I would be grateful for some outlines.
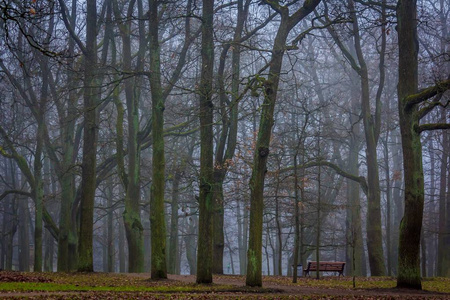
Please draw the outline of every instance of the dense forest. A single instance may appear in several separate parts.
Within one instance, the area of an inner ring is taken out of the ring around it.
[[[294,266],[312,261],[346,261],[345,274],[351,276],[397,276],[397,286],[421,289],[422,277],[450,277],[450,75],[450,4],[448,0],[306,0],[302,1],[248,0],[188,0],[184,1],[132,0],[0,0],[0,269],[29,271],[150,272],[153,279],[166,278],[168,274],[196,274],[197,283],[211,283],[213,274],[245,274],[247,286],[262,286],[262,275],[302,276]]]

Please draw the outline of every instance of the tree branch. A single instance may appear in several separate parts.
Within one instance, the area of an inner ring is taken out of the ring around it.
[[[438,130],[443,129],[450,129],[450,124],[448,123],[432,123],[430,124],[423,124],[418,127],[418,132],[420,133],[424,131]]]
[[[296,167],[301,169],[304,168],[308,168],[320,166],[325,166],[330,168],[334,170],[338,174],[346,178],[354,181],[360,184],[361,188],[366,195],[368,194],[368,188],[367,183],[365,177],[361,176],[357,176],[349,173],[345,171],[335,164],[327,161],[312,161],[314,162],[309,162],[305,164]],[[280,170],[279,172],[282,173],[294,170],[295,168],[292,166],[285,168]]]
[[[76,43],[85,56],[86,54],[87,56],[87,50],[84,45],[74,31],[67,17],[67,7],[64,2],[64,0],[58,0],[59,3],[61,7],[61,12],[62,18],[64,22],[66,28],[69,32],[70,35]]]
[[[287,10],[287,8],[282,6],[277,2],[279,1],[269,0],[262,0],[261,3],[262,4],[266,4],[268,5],[274,10],[281,15],[284,13],[282,12]]]
[[[387,9],[395,11],[396,10],[396,6],[392,5],[390,5],[383,3],[378,2],[380,1],[364,0],[354,0],[354,1],[359,3],[363,5],[370,6],[376,6]]]
[[[16,194],[26,196],[32,198],[32,194],[29,192],[18,190],[6,190],[8,191],[4,191],[0,196],[0,201],[4,199],[7,196],[11,194]]]
[[[427,88],[415,94],[407,96],[404,100],[406,108],[407,109],[411,109],[413,106],[421,103],[440,93],[442,93],[449,89],[450,89],[450,79],[448,79],[443,81],[439,82],[435,85]]]
[[[443,106],[441,107],[446,108],[449,104],[450,100],[446,103],[444,104],[439,101],[442,99],[443,94],[441,93],[431,102],[424,105],[418,112],[418,116],[419,120],[423,118],[424,117],[436,107],[439,106]]]

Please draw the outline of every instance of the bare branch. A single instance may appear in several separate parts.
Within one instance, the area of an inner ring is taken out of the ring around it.
[[[427,88],[415,94],[407,96],[403,101],[404,101],[406,108],[406,109],[410,109],[415,105],[419,104],[431,98],[440,93],[442,93],[449,89],[450,89],[450,79],[448,79],[443,81],[439,82],[435,85]]]
[[[334,170],[338,174],[346,178],[354,181],[360,184],[361,188],[366,195],[368,194],[368,188],[367,183],[365,177],[361,176],[357,176],[349,173],[345,171],[335,164],[327,161],[312,161],[314,162],[309,162],[305,164],[296,167],[300,169],[304,168],[308,168],[320,166],[325,166],[330,168]],[[282,173],[294,170],[295,168],[292,166],[285,168],[280,170],[279,172]]]
[[[6,190],[8,191],[4,191],[0,196],[0,201],[4,199],[7,196],[11,194],[17,194],[25,196],[32,198],[32,194],[29,192],[18,190]]]
[[[354,1],[367,6],[376,6],[387,9],[395,11],[396,10],[396,6],[392,5],[389,5],[385,3],[380,3],[379,1],[365,0],[354,0]]]
[[[83,53],[85,55],[87,54],[87,50],[83,43],[82,42],[76,34],[69,21],[67,15],[67,7],[64,2],[64,0],[58,0],[59,3],[61,7],[61,14],[66,28],[69,32],[70,35],[76,43],[80,49]]]
[[[432,123],[430,124],[423,124],[418,127],[418,132],[420,133],[424,131],[428,131],[444,129],[450,129],[450,124],[448,123]]]
[[[446,108],[448,105],[450,101],[446,101],[448,102],[444,104],[439,101],[442,99],[443,94],[441,93],[432,101],[423,105],[423,107],[419,110],[418,115],[419,120],[423,118],[424,117],[436,107],[439,106],[443,106],[441,107]]]

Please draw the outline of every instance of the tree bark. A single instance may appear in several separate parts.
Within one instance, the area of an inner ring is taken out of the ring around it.
[[[144,271],[144,237],[139,205],[140,197],[140,145],[138,140],[139,126],[139,93],[137,89],[139,85],[139,77],[132,77],[124,79],[128,124],[128,172],[126,175],[122,155],[120,164],[121,176],[126,177],[122,179],[125,189],[125,209],[123,213],[124,224],[128,247],[129,272],[134,272],[139,273]],[[129,1],[126,21],[120,24],[119,27],[122,40],[123,58],[123,68],[125,72],[132,72],[132,60],[131,35],[133,14],[133,10],[137,0]],[[143,47],[142,43],[143,33],[139,31],[139,37],[140,39],[136,67],[139,71],[142,67]],[[114,13],[117,20],[120,20],[120,9],[117,1],[113,1]]]
[[[444,225],[445,230],[443,240],[443,246],[447,251],[444,252],[442,262],[443,263],[445,272],[443,272],[441,276],[450,277],[450,253],[449,253],[448,249],[450,249],[450,176],[447,171],[447,182],[446,205],[446,210],[445,227]],[[444,134],[447,135],[447,145],[446,149],[448,150],[450,147],[450,138],[448,137],[449,133],[448,131],[445,131]],[[445,143],[444,146],[445,148]]]
[[[199,201],[199,230],[197,256],[197,283],[212,283],[213,247],[213,200],[213,187],[214,183],[213,164],[213,130],[212,126],[213,122],[212,84],[214,57],[213,28],[214,0],[203,0],[202,17],[202,44],[201,53],[202,61],[201,80],[199,89],[200,101],[199,119],[200,119],[200,178],[199,186],[200,190]]]
[[[259,129],[253,161],[253,168],[249,186],[251,193],[250,199],[251,203],[249,232],[250,230],[249,246],[247,257],[247,269],[246,286],[262,286],[262,238],[263,210],[264,204],[263,200],[264,180],[269,152],[271,132],[274,122],[273,118],[279,83],[283,57],[286,48],[285,44],[290,30],[312,11],[320,2],[320,0],[304,1],[304,5],[291,16],[289,16],[289,7],[277,5],[267,1],[274,9],[280,12],[281,20],[275,39],[271,58],[268,78],[264,81],[263,86],[264,101],[263,102]]]
[[[380,188],[377,149],[380,127],[380,119],[379,101],[384,82],[384,69],[380,70],[381,76],[380,75],[379,95],[377,95],[377,99],[375,115],[372,116],[370,104],[370,92],[368,71],[361,47],[359,26],[353,1],[349,0],[349,4],[353,21],[353,29],[356,53],[359,64],[359,73],[361,81],[361,101],[362,113],[366,143],[367,178],[368,188],[367,232],[367,243],[369,263],[372,276],[383,276],[385,272],[381,223]],[[384,49],[382,49],[380,59],[380,67],[384,68],[383,64],[384,58]],[[385,33],[382,31],[383,45],[385,49]]]
[[[19,263],[19,271],[23,271],[28,272],[30,271],[30,260],[29,258],[30,254],[29,247],[30,249],[29,229],[30,211],[29,213],[28,201],[27,197],[19,196],[18,201],[18,213],[20,217],[18,221],[18,245],[19,257],[18,255]],[[5,214],[2,215],[5,217]]]
[[[392,195],[394,212],[393,210],[392,239],[392,249],[391,253],[392,269],[394,275],[398,275],[398,248],[399,234],[400,222],[403,216],[404,209],[404,205],[402,197],[402,189],[403,181],[401,175],[403,170],[402,163],[402,156],[401,143],[399,134],[396,134],[391,150],[393,153],[393,174],[394,172],[393,181],[393,191]]]
[[[417,114],[417,104],[411,107],[406,100],[406,97],[417,92],[418,80],[418,64],[417,60],[418,54],[417,21],[416,0],[410,1],[400,0],[397,7],[399,58],[399,72],[398,95],[399,120],[402,140],[405,190],[405,211],[400,226],[398,268],[397,287],[421,289],[420,262],[420,241],[424,202],[424,184],[422,160],[422,147],[418,130],[419,122]]]
[[[444,148],[442,153],[441,162],[440,176],[439,187],[439,205],[438,228],[438,239],[437,262],[437,276],[444,277],[447,270],[446,265],[444,260],[445,254],[449,249],[445,247],[445,243],[444,241],[447,229],[446,226],[446,197],[447,199],[446,191],[447,187],[448,167],[448,150]],[[449,141],[448,140],[448,133],[443,131],[442,138],[442,145],[447,145]],[[444,111],[443,113],[444,117],[445,115]]]
[[[186,247],[186,256],[188,263],[191,276],[192,275],[196,275],[197,273],[197,267],[196,244],[196,234],[198,231],[198,221],[196,216],[192,216],[187,218],[186,223],[187,229],[187,233],[184,239]]]
[[[97,60],[97,46],[96,42],[97,32],[96,24],[97,20],[97,13],[96,0],[87,0],[86,33],[86,49],[84,71],[84,119],[85,123],[83,141],[82,178],[81,186],[82,190],[80,208],[80,226],[78,271],[83,272],[93,272],[93,224],[94,204],[96,184],[96,157],[98,124],[97,119],[97,109],[96,109],[99,90],[96,86],[97,84],[97,74],[96,70]]]
[[[224,206],[223,183],[228,170],[229,164],[234,155],[237,142],[238,118],[239,91],[240,79],[240,70],[241,48],[239,44],[241,39],[245,21],[247,18],[250,1],[239,0],[237,4],[237,23],[233,38],[232,57],[232,66],[231,101],[229,106],[226,106],[227,98],[224,83],[224,71],[226,56],[232,43],[224,45],[221,55],[218,73],[219,94],[221,107],[222,121],[222,131],[216,153],[214,176],[215,181],[214,188],[214,205],[215,203],[213,226],[214,226],[213,269],[213,273],[219,274],[223,274],[224,228]]]
[[[173,274],[177,274],[177,263],[179,263],[178,256],[179,249],[178,234],[178,208],[179,190],[179,186],[181,178],[181,175],[177,169],[175,172],[172,183],[171,219],[170,226],[170,239],[169,244],[168,267],[168,273]]]
[[[166,228],[164,206],[165,178],[165,167],[164,144],[163,128],[164,122],[163,114],[165,107],[161,84],[160,55],[160,51],[158,37],[158,2],[155,0],[149,0],[150,12],[150,28],[150,81],[152,100],[152,134],[153,140],[152,165],[153,177],[151,191],[151,210],[150,214],[151,228],[151,279],[158,279],[167,278],[166,251]]]

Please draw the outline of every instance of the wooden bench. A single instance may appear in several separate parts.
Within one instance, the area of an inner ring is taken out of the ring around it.
[[[317,262],[313,261],[307,263],[307,268],[303,270],[305,276],[310,275],[308,274],[312,271],[334,272],[338,272],[340,277],[343,274],[345,264],[345,262],[336,262],[320,261],[319,263],[319,267],[317,270]]]

